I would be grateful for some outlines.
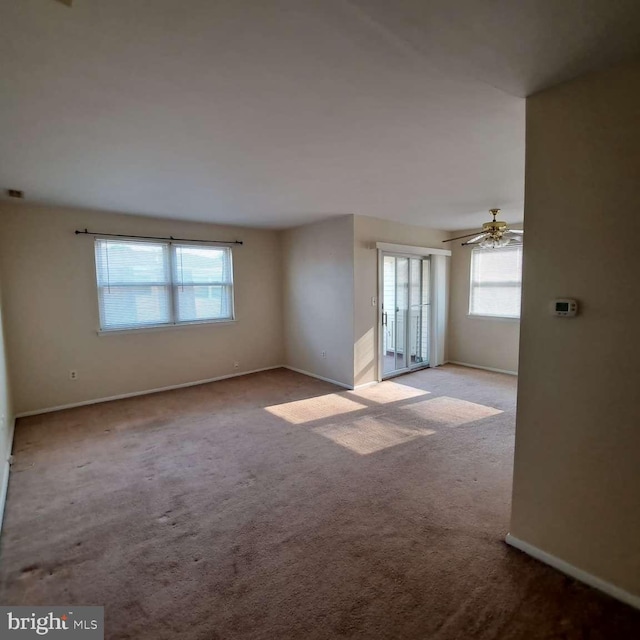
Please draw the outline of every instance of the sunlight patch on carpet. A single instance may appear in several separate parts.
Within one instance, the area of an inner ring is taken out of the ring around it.
[[[422,396],[430,394],[430,392],[424,390],[390,381],[386,381],[375,385],[358,390],[346,392],[349,396],[382,404],[400,401]]]
[[[434,434],[433,430],[419,430],[402,427],[387,422],[380,418],[366,416],[343,424],[333,424],[314,428],[313,431],[331,440],[337,444],[353,451],[361,455],[366,455],[407,442],[419,437]]]
[[[341,394],[335,393],[267,407],[265,409],[272,414],[292,424],[302,424],[313,421],[337,416],[367,408],[367,406],[345,397]]]
[[[431,424],[436,423],[437,426],[453,427],[462,425],[502,413],[499,409],[451,397],[442,396],[413,404],[402,409],[403,412],[408,412],[414,416],[424,419]]]

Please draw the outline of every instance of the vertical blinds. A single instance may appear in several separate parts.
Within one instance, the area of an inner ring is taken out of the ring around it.
[[[138,328],[195,322],[229,320],[233,318],[233,281],[231,248],[225,247],[125,240],[116,240],[97,238],[95,242],[96,268],[101,330],[105,331],[132,328]]]
[[[469,314],[474,315],[515,318],[520,318],[522,271],[522,245],[509,245],[503,248],[495,249],[473,249],[471,257],[471,277]]]

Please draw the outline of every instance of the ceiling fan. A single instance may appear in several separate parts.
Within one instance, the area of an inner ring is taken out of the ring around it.
[[[498,248],[503,247],[509,244],[522,244],[524,232],[521,230],[509,229],[506,223],[495,218],[500,214],[500,209],[490,209],[490,213],[494,218],[491,222],[487,222],[482,225],[482,231],[469,234],[442,241],[444,243],[466,238],[472,238],[462,243],[462,246],[473,245],[477,245],[483,248]]]

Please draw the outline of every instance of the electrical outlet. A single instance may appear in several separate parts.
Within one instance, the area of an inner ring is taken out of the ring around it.
[[[234,367],[234,369],[238,369],[240,365],[241,364],[237,361],[235,361],[233,365]]]
[[[326,351],[322,351],[321,353],[321,357],[324,359],[326,359]]]
[[[69,373],[69,379],[71,380],[75,380],[78,378],[78,374],[77,370],[70,370]]]

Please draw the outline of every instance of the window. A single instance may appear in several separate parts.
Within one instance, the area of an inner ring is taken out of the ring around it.
[[[469,314],[473,315],[495,317],[520,318],[522,270],[522,245],[509,245],[503,248],[493,249],[474,248],[471,255],[471,276]]]
[[[226,247],[165,242],[97,238],[95,243],[96,269],[101,331],[108,331],[204,322],[233,320],[233,282],[231,249]]]

